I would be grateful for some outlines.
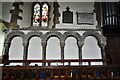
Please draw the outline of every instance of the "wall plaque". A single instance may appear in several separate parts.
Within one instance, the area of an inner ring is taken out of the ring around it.
[[[94,19],[93,14],[95,13],[89,13],[77,12],[77,24],[82,24],[93,25],[94,23]]]
[[[63,21],[62,19],[63,23],[73,23],[73,12],[69,11],[70,8],[68,7],[67,6],[66,11],[63,11]]]

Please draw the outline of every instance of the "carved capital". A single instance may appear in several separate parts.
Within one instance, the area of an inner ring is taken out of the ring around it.
[[[27,41],[23,41],[23,46],[26,47],[27,47],[29,43]]]
[[[107,43],[106,41],[106,37],[102,36],[101,38],[101,42],[100,46],[103,47],[105,47]]]
[[[82,47],[84,45],[84,41],[78,41],[77,43],[78,47]]]
[[[10,43],[4,43],[4,47],[7,48],[12,44]]]
[[[65,46],[65,42],[63,41],[61,41],[60,44],[61,47],[64,47]]]
[[[44,48],[45,47],[47,46],[47,42],[46,41],[42,41],[41,44]]]

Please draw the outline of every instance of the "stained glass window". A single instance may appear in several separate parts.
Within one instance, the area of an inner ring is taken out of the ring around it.
[[[48,26],[48,6],[45,2],[42,6],[42,26]]]
[[[33,26],[40,26],[40,4],[36,3],[34,7],[33,20]]]
[[[33,8],[32,21],[32,26],[39,26],[44,27],[48,27],[48,23],[49,19],[48,21],[49,17],[49,6],[47,2],[39,3],[41,2],[34,2],[33,4]]]

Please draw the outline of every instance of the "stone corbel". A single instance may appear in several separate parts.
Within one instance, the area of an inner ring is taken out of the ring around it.
[[[101,47],[103,46],[104,48],[107,44],[106,39],[106,37],[102,36],[101,39],[101,45],[100,43]]]
[[[47,42],[43,40],[42,41],[41,43],[42,47],[46,47],[47,46]]]
[[[23,46],[26,47],[27,47],[29,43],[27,41],[23,41]]]

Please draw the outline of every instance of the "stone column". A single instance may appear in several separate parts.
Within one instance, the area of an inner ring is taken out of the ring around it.
[[[101,46],[101,51],[102,59],[106,60],[104,59],[106,59],[105,50],[105,46]],[[105,62],[104,60],[103,65],[106,65],[106,61]]]
[[[8,63],[7,63],[9,59],[9,50],[11,43],[5,43],[4,46],[5,50],[4,48],[3,56],[3,60],[2,60],[4,64],[10,64]]]
[[[77,42],[78,48],[78,53],[79,51],[78,57],[79,55],[79,60],[82,60],[82,47],[84,43],[80,41]],[[79,65],[82,65],[82,62],[79,62]]]
[[[65,42],[63,41],[60,42],[61,52],[61,60],[64,60],[64,52]],[[63,64],[64,64],[64,63],[63,62]]]
[[[27,61],[28,51],[28,44],[30,43],[27,42],[23,42],[24,52],[23,56],[23,60]],[[26,63],[23,63],[24,66],[28,66],[29,64],[25,62]]]
[[[101,49],[101,51],[102,59],[106,60],[105,47],[107,43],[106,42],[106,36],[105,38],[102,34],[101,41],[101,43],[99,45]],[[103,65],[106,65],[106,61],[105,62],[104,60]]]
[[[42,50],[42,60],[46,60],[46,51],[47,43],[44,41],[41,42],[42,46],[43,49]],[[42,63],[43,66],[47,66],[46,65],[45,61],[44,63]]]

